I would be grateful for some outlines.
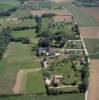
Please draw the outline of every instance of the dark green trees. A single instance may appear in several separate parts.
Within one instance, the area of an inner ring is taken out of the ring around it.
[[[5,28],[7,29],[3,29],[0,33],[0,59],[1,59],[6,48],[10,41],[11,37],[12,37],[10,33],[11,33],[12,30],[9,28]]]

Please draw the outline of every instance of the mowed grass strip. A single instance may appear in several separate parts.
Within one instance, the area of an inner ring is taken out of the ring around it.
[[[30,44],[14,43],[10,43],[8,46],[8,47],[5,53],[3,58],[0,62],[0,94],[12,94],[13,92],[12,93],[12,88],[14,87],[16,79],[17,72],[21,69],[23,69],[36,68],[41,67],[39,60],[31,51],[31,46]]]
[[[32,94],[45,93],[46,93],[45,84],[42,76],[42,72],[40,71],[36,72],[28,73],[27,78],[26,91],[26,93]]]
[[[51,96],[14,96],[4,97],[0,97],[0,100],[84,100],[84,94],[82,93],[76,93],[74,94],[67,94],[63,95]]]

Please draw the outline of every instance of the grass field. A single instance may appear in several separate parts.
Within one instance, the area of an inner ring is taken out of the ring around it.
[[[27,38],[31,39],[36,36],[35,31],[35,29],[31,29],[27,30],[17,31],[13,31],[12,34],[15,38],[24,37],[29,37]]]
[[[29,45],[26,44],[16,43],[10,43],[5,53],[4,57],[0,62],[0,93],[4,93],[8,94],[12,93],[12,89],[15,83],[16,77],[17,72],[21,69],[31,68],[35,68],[40,67],[39,59],[34,55],[33,54],[31,51],[31,45],[27,44]]]
[[[12,32],[12,36],[16,38],[25,37],[29,38],[31,42],[31,43],[36,44],[38,40],[36,37],[35,29],[31,29],[27,30],[18,31],[14,31]]]
[[[88,51],[91,58],[96,59],[94,58],[99,59],[99,39],[84,39],[84,41],[86,45]]]
[[[38,72],[29,73],[27,76],[27,80],[26,91],[27,94],[37,93],[35,94],[40,93],[46,93],[45,85],[43,84],[45,84],[42,76],[42,72],[40,71]]]
[[[20,2],[17,0],[0,0],[0,4],[5,4],[14,5],[18,5]]]
[[[0,9],[4,9],[13,7],[13,5],[0,3]]]
[[[5,97],[0,97],[0,100],[84,100],[84,94],[68,94],[64,95],[52,96],[12,96],[10,97],[11,96]]]

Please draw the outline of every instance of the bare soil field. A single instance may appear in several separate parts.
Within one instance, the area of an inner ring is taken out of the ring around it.
[[[44,14],[45,13],[53,13],[59,16],[61,15],[65,16],[69,15],[67,16],[72,16],[72,14],[67,10],[50,10],[46,9],[43,9],[39,10],[34,10],[31,12],[33,16],[40,16]]]
[[[99,20],[99,7],[82,7],[79,9],[83,12],[92,16],[96,19]]]
[[[72,20],[71,16],[54,16],[53,18],[55,22],[65,21],[68,22],[72,21]]]
[[[90,78],[88,92],[88,100],[99,100],[99,60],[92,60],[91,63],[91,70],[90,74],[91,72]]]
[[[99,38],[99,27],[80,27],[80,31],[82,38],[97,39]]]

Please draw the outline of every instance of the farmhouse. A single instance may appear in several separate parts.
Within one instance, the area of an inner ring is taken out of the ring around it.
[[[63,76],[61,75],[57,75],[53,76],[53,77],[51,81],[52,82],[52,86],[56,86],[55,87],[59,85],[57,84],[61,83],[59,82],[63,80]]]

